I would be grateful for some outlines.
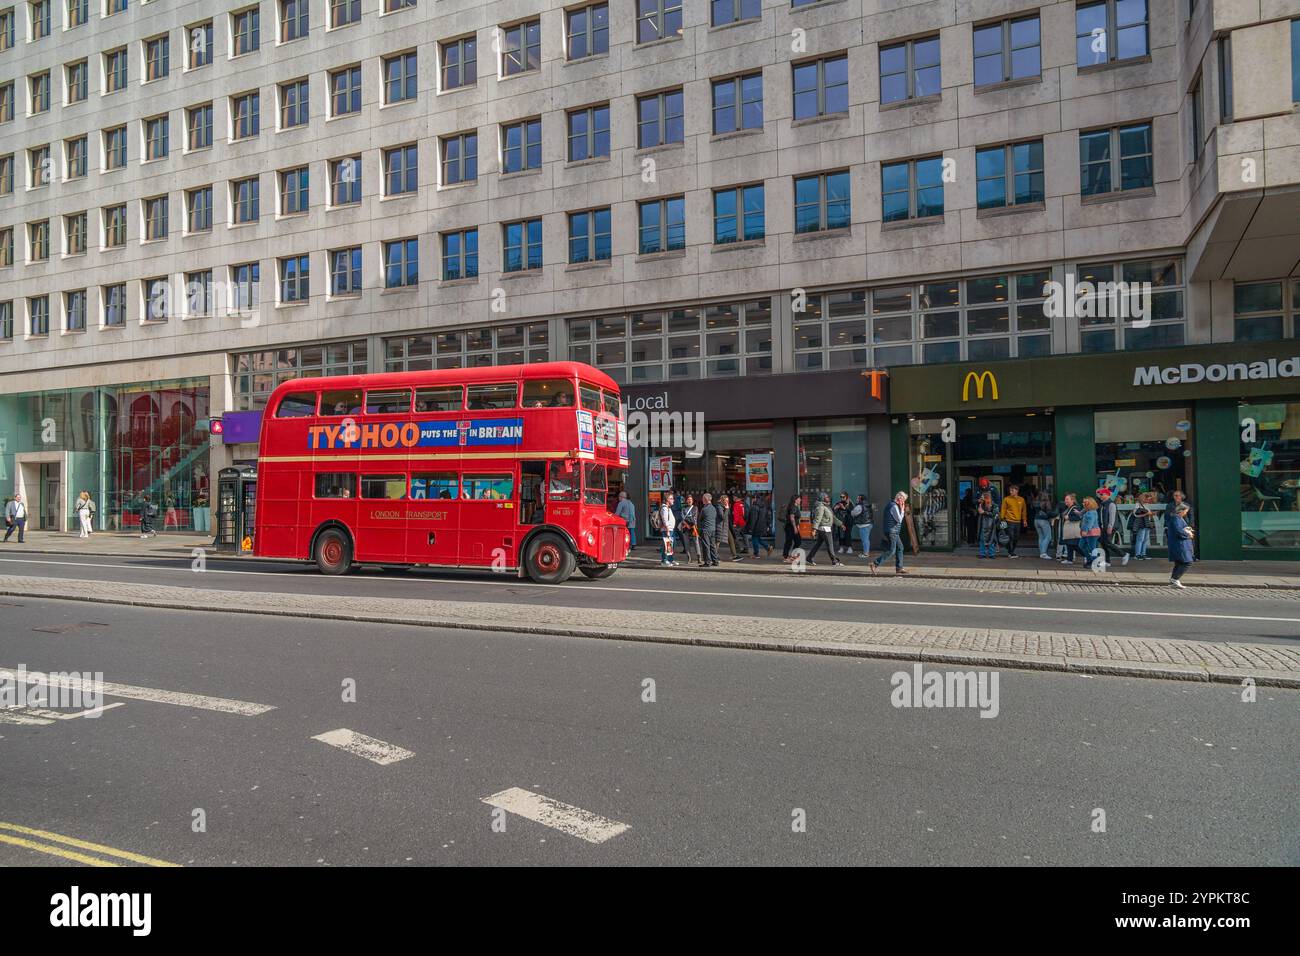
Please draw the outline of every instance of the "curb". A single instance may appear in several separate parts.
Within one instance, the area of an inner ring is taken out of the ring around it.
[[[1252,678],[1256,685],[1300,690],[1300,671],[1258,675],[1243,669],[1027,655],[1022,656],[971,651],[931,649],[916,645],[851,644],[840,642],[818,643],[795,639],[728,639],[684,636],[668,632],[627,633],[591,627],[569,627],[512,623],[484,623],[454,618],[403,618],[374,614],[278,609],[217,607],[190,602],[132,598],[102,598],[73,594],[53,595],[19,587],[0,587],[0,595],[138,607],[298,618],[501,633],[510,633],[705,647],[967,665],[1020,670],[1191,681],[1239,685],[1244,678]]]

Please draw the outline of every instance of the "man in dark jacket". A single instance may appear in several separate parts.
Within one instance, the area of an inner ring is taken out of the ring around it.
[[[698,512],[697,526],[702,566],[718,566],[716,542],[718,511],[712,499],[712,495],[706,492],[702,496]]]
[[[1109,488],[1099,488],[1097,494],[1100,505],[1098,517],[1101,531],[1100,545],[1104,552],[1107,561],[1114,556],[1121,556],[1121,565],[1127,565],[1130,555],[1118,546],[1115,541],[1119,531],[1119,520],[1118,507]]]
[[[770,513],[769,506],[763,495],[757,494],[752,499],[746,520],[744,532],[749,537],[754,558],[760,557],[760,549],[766,548],[766,555],[770,555],[772,547],[766,544],[764,539],[770,528]]]
[[[837,528],[834,536],[837,546],[837,553],[851,553],[851,545],[852,525],[851,514],[852,504],[848,492],[842,491],[839,499],[833,507],[833,514],[841,523]]]
[[[901,538],[907,510],[907,494],[900,490],[885,511],[883,529],[887,539],[886,549],[872,562],[867,565],[872,573],[876,572],[882,562],[889,557],[894,557],[896,574],[907,574],[903,566],[903,546]]]

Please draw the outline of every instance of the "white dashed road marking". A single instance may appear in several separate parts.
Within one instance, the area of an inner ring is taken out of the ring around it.
[[[378,739],[344,728],[335,730],[317,735],[312,738],[381,765],[388,765],[415,756],[413,752]]]
[[[273,706],[243,701],[107,682],[85,684],[77,674],[45,674],[29,670],[21,672],[21,677],[29,684],[45,686],[55,686],[74,691],[82,690],[101,693],[106,696],[148,701],[245,716],[256,716],[275,709]],[[20,674],[12,669],[0,668],[0,681],[16,682]]]
[[[513,787],[481,799],[482,802],[579,838],[589,843],[600,844],[630,829],[628,825],[520,788]]]

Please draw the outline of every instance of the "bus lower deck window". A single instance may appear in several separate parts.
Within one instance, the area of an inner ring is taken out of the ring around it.
[[[361,480],[361,497],[365,499],[381,499],[398,500],[406,497],[406,478],[402,475],[362,475]]]
[[[513,496],[513,476],[508,474],[490,474],[470,475],[466,474],[463,478],[464,497],[471,500],[510,500]]]
[[[453,473],[424,473],[411,475],[411,498],[416,499],[453,499],[458,497],[459,481],[457,474]]]

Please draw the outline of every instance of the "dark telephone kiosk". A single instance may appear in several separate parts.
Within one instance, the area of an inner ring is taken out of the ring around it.
[[[241,552],[251,552],[253,536],[255,532],[255,516],[257,473],[253,468],[227,467],[218,472],[217,516],[214,546],[218,551]]]

